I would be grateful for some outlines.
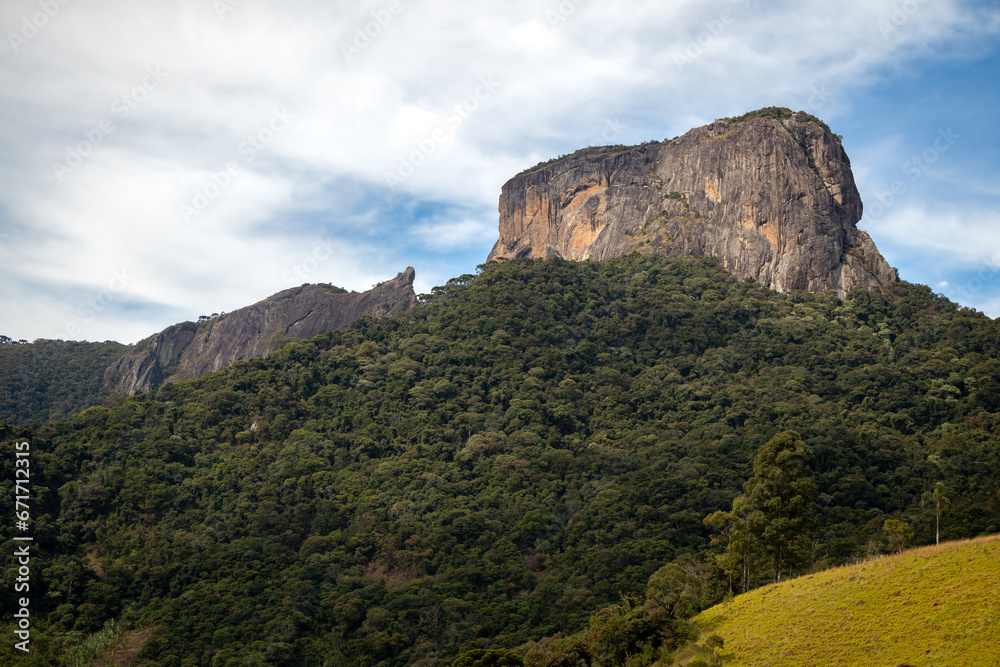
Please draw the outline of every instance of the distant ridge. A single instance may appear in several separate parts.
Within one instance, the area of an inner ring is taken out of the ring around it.
[[[417,301],[413,288],[414,269],[409,267],[394,278],[362,293],[349,292],[328,286],[311,284],[289,289],[206,323],[187,322],[175,325],[142,341],[107,368],[103,377],[111,390],[125,396],[155,388],[166,382],[195,378],[227,366],[236,361],[261,356],[280,347],[287,338],[307,338],[321,332],[348,325],[362,316],[391,316],[412,308]]]

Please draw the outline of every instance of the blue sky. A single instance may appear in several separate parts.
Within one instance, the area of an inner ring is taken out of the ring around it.
[[[1000,10],[995,3],[942,0],[777,1],[741,0],[612,3],[595,0],[510,1],[386,0],[352,3],[258,0],[7,0],[0,10],[0,219],[0,333],[12,337],[136,341],[175,322],[238,308],[302,282],[329,282],[360,291],[413,265],[421,292],[482,264],[497,235],[497,200],[502,183],[527,166],[584,146],[668,138],[720,118],[775,104],[808,111],[827,121],[843,138],[866,209],[861,224],[903,279],[925,284],[961,303],[1000,317]]]

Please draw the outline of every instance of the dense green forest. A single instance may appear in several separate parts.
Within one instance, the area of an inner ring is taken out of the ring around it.
[[[139,657],[159,665],[450,665],[462,651],[511,649],[534,664],[648,664],[654,655],[632,656],[628,631],[657,620],[649,605],[676,579],[694,576],[700,594],[690,613],[725,596],[731,583],[704,518],[731,509],[754,472],[754,456],[774,435],[794,430],[808,448],[816,518],[800,573],[890,549],[882,529],[890,517],[912,528],[914,545],[934,542],[936,514],[920,500],[941,481],[951,502],[941,519],[942,540],[1000,531],[1000,327],[982,314],[958,307],[925,287],[900,282],[889,295],[856,291],[848,299],[797,293],[783,296],[729,275],[712,259],[630,255],[604,263],[552,260],[490,263],[435,290],[416,308],[395,318],[358,320],[349,328],[290,343],[271,355],[48,425],[0,428],[8,454],[0,460],[3,498],[13,497],[13,442],[31,442],[32,524],[36,540],[31,597],[34,652],[17,664],[72,664],[103,627],[148,628],[152,635]],[[10,608],[16,565],[8,564],[0,584],[4,610]],[[752,585],[774,580],[772,567],[751,571]],[[0,525],[5,552],[13,550],[12,525]],[[11,642],[2,643],[0,662],[13,660]]]
[[[110,341],[99,343],[39,339],[33,343],[15,342],[5,336],[0,336],[0,418],[12,424],[29,424],[35,421],[47,422],[56,419],[65,419],[87,407],[102,404],[108,397],[109,391],[103,384],[103,375],[106,368],[127,351],[128,346]]]

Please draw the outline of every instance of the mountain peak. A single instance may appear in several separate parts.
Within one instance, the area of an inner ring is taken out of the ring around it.
[[[898,279],[895,272],[882,257],[868,235],[856,227],[863,211],[848,157],[837,135],[814,115],[771,106],[738,117],[719,120],[668,141],[584,149],[518,174],[503,186],[500,201],[499,238],[488,259],[560,256],[569,259],[607,259],[634,251],[672,256],[711,255],[738,278],[749,278],[778,291],[834,292],[843,297],[852,288],[882,289]]]

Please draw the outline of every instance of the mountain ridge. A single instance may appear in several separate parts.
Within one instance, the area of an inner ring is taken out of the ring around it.
[[[390,316],[409,309],[418,302],[413,289],[414,269],[409,267],[394,278],[361,293],[336,291],[323,285],[307,284],[279,292],[253,304],[227,314],[203,326],[190,322],[174,325],[143,340],[107,368],[104,373],[104,381],[113,392],[126,396],[171,382],[199,377],[205,373],[218,370],[236,361],[261,356],[275,350],[290,338],[307,338],[324,331],[347,325],[362,316]]]

